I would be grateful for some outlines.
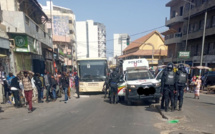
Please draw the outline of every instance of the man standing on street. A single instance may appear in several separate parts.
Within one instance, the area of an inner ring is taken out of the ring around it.
[[[110,93],[111,93],[110,99],[110,103],[117,103],[118,101],[118,85],[117,85],[119,81],[120,76],[119,76],[117,67],[116,70],[115,68],[111,74],[110,73],[110,77],[109,81],[111,89]]]
[[[21,89],[19,85],[19,81],[18,77],[14,77],[11,81],[11,85],[10,88],[14,97],[15,101],[15,105],[13,105],[17,108],[21,107],[20,98],[19,93],[20,89]]]
[[[75,79],[75,89],[76,87],[77,98],[80,98],[79,91],[79,78],[76,71],[75,73],[74,71]]]
[[[67,103],[68,101],[68,95],[67,95],[69,84],[69,78],[67,77],[66,72],[63,72],[62,76],[60,80],[61,85],[64,91],[65,97],[64,102]]]
[[[37,89],[38,93],[38,103],[43,103],[41,95],[42,89],[42,81],[40,79],[40,74],[37,73],[34,78],[35,82],[35,85]]]
[[[178,71],[176,73],[176,86],[175,84],[176,88],[175,101],[175,102],[174,108],[176,109],[177,105],[178,97],[179,99],[179,110],[180,112],[183,104],[183,103],[184,87],[185,89],[188,77],[187,73],[183,64],[179,64],[178,69]]]
[[[21,76],[21,79],[24,87],[24,91],[27,103],[29,104],[29,108],[28,111],[29,113],[33,112],[32,101],[33,87],[32,83],[31,82],[32,76],[33,78],[34,73],[30,71],[24,71],[24,76]]]
[[[51,82],[51,77],[49,73],[47,71],[46,74],[44,76],[45,85],[47,93],[46,91],[46,101],[48,104],[49,100],[49,95],[51,99],[52,97],[50,91],[52,83]]]
[[[172,63],[168,63],[167,67],[166,68],[163,73],[161,81],[161,86],[162,84],[161,90],[162,88],[164,92],[165,106],[165,110],[167,113],[168,109],[169,99],[171,102],[171,111],[174,111],[174,92],[175,88],[174,90],[175,80],[175,74],[173,70],[173,65]]]

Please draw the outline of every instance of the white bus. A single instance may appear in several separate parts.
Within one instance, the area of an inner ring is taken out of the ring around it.
[[[107,74],[108,67],[107,66],[107,59],[105,58],[87,58],[83,59],[78,59],[77,61],[77,65],[78,75],[80,79],[79,87],[79,91],[82,92],[101,92],[103,87],[103,85],[105,81]]]

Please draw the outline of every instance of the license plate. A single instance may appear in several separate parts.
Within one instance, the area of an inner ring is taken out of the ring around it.
[[[88,83],[88,86],[99,86],[99,83]]]

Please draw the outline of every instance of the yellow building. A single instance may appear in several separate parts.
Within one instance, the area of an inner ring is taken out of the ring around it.
[[[164,45],[164,40],[160,33],[156,31],[154,31],[150,33],[130,43],[123,51],[123,55],[118,58],[123,59],[131,59],[142,58],[146,58],[151,66],[156,66],[159,64],[163,64],[162,59],[167,56],[167,53],[168,47]]]

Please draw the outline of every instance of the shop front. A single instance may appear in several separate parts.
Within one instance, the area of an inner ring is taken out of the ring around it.
[[[14,38],[15,47],[13,55],[15,67],[15,72],[24,71],[22,70],[27,70],[39,73],[41,73],[37,67],[38,67],[38,62],[39,63],[44,60],[41,57],[42,54],[41,49],[41,43],[35,39],[27,35],[23,34],[11,34],[10,36],[13,40]],[[40,63],[39,65],[42,66]]]

